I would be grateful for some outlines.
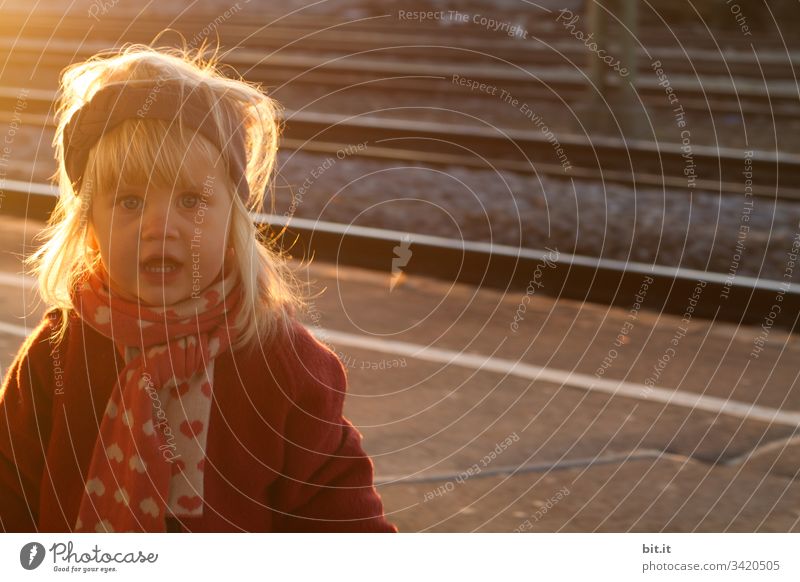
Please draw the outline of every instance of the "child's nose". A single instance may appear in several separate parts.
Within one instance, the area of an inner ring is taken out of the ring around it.
[[[167,204],[155,203],[157,204],[145,204],[145,208],[142,218],[141,237],[145,240],[153,239],[176,238],[178,237],[177,223],[178,219],[177,213]]]

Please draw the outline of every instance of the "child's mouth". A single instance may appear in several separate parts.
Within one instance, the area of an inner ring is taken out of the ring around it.
[[[145,271],[151,273],[168,273],[175,270],[179,267],[175,264],[169,263],[171,264],[156,265],[158,264],[148,265],[150,264],[144,266]]]
[[[158,258],[144,261],[140,264],[140,269],[145,278],[155,283],[165,282],[175,277],[182,267],[181,263],[170,258]]]

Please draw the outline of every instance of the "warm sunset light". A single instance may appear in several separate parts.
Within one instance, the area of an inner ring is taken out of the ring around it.
[[[231,1],[8,1],[0,7],[0,282],[5,289],[0,315],[0,527],[14,562],[0,568],[133,576],[204,572],[243,578],[255,569],[297,577],[297,563],[325,578],[354,540],[375,576],[457,573],[463,579],[507,578],[522,571],[568,580],[612,572],[624,578],[676,571],[698,578],[710,571],[790,579],[799,571],[788,548],[800,526],[800,396],[796,372],[800,287],[800,109],[796,69],[800,7],[795,0],[611,0]],[[291,533],[402,533],[398,536],[264,537],[114,536],[118,533]],[[537,533],[542,536],[425,536],[430,533]],[[346,564],[339,577],[357,580],[361,570]]]

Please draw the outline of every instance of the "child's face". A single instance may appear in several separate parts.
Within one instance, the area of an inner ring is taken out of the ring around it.
[[[198,168],[196,185],[192,189],[145,187],[140,185],[122,186],[115,192],[97,192],[92,203],[91,236],[100,252],[102,263],[109,274],[111,291],[130,300],[137,300],[148,305],[170,305],[191,297],[200,297],[202,292],[220,273],[225,259],[232,260],[228,252],[228,238],[232,203],[226,173],[219,167]]]

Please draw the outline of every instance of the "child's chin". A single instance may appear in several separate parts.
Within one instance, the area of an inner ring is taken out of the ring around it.
[[[172,289],[162,290],[157,289],[143,293],[139,298],[140,303],[149,307],[165,307],[173,305],[189,299],[189,295]]]

